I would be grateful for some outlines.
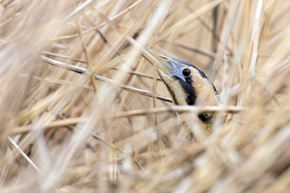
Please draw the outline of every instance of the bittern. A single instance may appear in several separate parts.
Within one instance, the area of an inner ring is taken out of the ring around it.
[[[217,90],[213,84],[204,73],[195,66],[188,62],[175,58],[171,57],[167,57],[161,54],[155,52],[147,47],[147,50],[157,57],[153,57],[159,61],[155,64],[157,65],[157,70],[163,82],[166,86],[173,100],[176,105],[185,105],[208,106],[217,106],[221,105]],[[198,116],[200,123],[205,127],[208,132],[211,132],[212,125],[216,117],[214,113],[199,113]],[[147,59],[146,55],[142,54]]]

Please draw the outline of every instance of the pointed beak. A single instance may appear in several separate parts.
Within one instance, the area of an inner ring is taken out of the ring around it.
[[[183,66],[178,63],[178,62],[171,58],[158,53],[149,48],[146,48],[147,53],[142,53],[142,56],[151,63],[156,63],[157,70],[162,73],[171,78],[171,77],[176,76],[184,80],[185,80],[182,74],[181,74]]]

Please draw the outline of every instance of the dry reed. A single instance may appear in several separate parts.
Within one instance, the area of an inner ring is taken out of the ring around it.
[[[0,192],[126,192],[159,193],[172,192],[176,193],[197,192],[274,192],[290,192],[290,78],[290,42],[290,1],[274,0],[214,0],[200,1],[178,0],[118,0],[113,1],[97,0],[62,1],[54,0],[5,0],[0,2],[0,111]],[[215,84],[219,92],[224,107],[175,107],[153,66],[141,56],[145,46],[164,54],[188,61],[204,71]],[[227,112],[229,119],[224,126],[215,124],[211,136],[203,136],[195,120],[198,111]]]

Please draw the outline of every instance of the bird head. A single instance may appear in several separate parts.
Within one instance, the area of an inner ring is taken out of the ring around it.
[[[148,49],[153,55],[157,56],[158,61],[156,65],[157,65],[157,70],[162,80],[166,86],[173,100],[176,105],[185,105],[208,106],[217,106],[221,104],[216,88],[203,72],[193,65],[188,62],[178,59],[170,57],[167,57],[161,54],[156,54],[152,49]],[[214,119],[214,114],[210,113],[200,113],[198,116],[201,121],[205,123],[212,123]]]

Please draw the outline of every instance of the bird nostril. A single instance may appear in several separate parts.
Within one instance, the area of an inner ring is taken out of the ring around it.
[[[188,69],[184,69],[182,73],[185,77],[189,76],[191,73],[192,72]]]

